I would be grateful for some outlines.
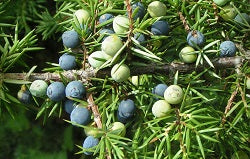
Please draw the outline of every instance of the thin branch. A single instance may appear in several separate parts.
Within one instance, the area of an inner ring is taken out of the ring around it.
[[[224,125],[226,121],[226,116],[227,114],[230,110],[234,100],[238,92],[238,88],[233,92],[232,93],[230,99],[228,101],[227,105],[225,109],[225,111],[223,115],[222,121],[222,125]]]
[[[126,7],[128,14],[129,22],[130,22],[128,35],[128,39],[129,43],[131,42],[131,38],[133,29],[133,21],[132,14],[132,10],[130,2],[130,0],[126,0]]]
[[[87,56],[87,51],[86,47],[84,43],[82,43],[83,55],[84,59],[83,60],[82,67],[84,71],[85,69]]]
[[[201,71],[205,68],[207,68],[210,66],[208,64],[200,65],[196,67],[195,68],[195,64],[187,64],[173,62],[173,63],[169,64],[159,65],[152,63],[154,64],[149,64],[146,66],[142,66],[130,67],[131,73],[131,75],[152,74],[167,74],[178,71],[183,73],[184,72],[186,73],[191,72],[195,70],[197,71]],[[70,80],[80,80],[84,83],[86,83],[93,77],[103,77],[110,76],[110,68],[106,69],[100,70],[97,72],[92,68],[87,68],[84,70],[75,70],[65,71],[61,73],[64,76]],[[214,59],[212,62],[216,69],[235,68],[235,66],[237,66],[241,63],[248,62],[248,65],[250,65],[250,59],[246,59],[243,57],[238,56],[240,57],[229,57]],[[59,73],[55,72],[56,73],[32,73],[28,78],[29,81],[32,81],[40,79],[41,80],[50,80],[59,81],[61,77],[60,77]],[[26,80],[26,73],[2,73],[0,81],[2,79],[8,80],[6,79],[19,80]]]
[[[241,96],[246,112],[250,111],[248,109],[248,105],[245,98],[245,94],[240,85],[239,81],[238,80],[237,86],[241,94]],[[246,114],[248,114],[247,112]]]
[[[186,31],[189,32],[190,31],[190,27],[189,27],[185,18],[182,13],[183,12],[178,12],[180,19],[182,22]]]
[[[213,1],[212,5],[214,10],[215,19],[217,22],[219,18],[218,14],[218,10],[217,6]]]
[[[98,128],[100,129],[102,128],[101,115],[100,115],[98,107],[94,102],[92,94],[89,94],[87,98],[88,104],[89,102],[89,107],[90,107],[92,111],[94,116],[94,120]]]
[[[183,139],[181,127],[181,122],[180,111],[178,108],[176,111],[176,115],[177,119],[176,124],[178,126],[178,130],[179,136],[180,147],[182,151],[184,156],[188,155],[186,153],[186,147],[183,143]]]

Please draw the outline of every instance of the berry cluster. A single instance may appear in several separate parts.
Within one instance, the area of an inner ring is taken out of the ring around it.
[[[158,100],[158,97],[157,100],[153,105],[152,110],[152,112],[154,116],[160,118],[158,117],[163,117],[167,115],[170,111],[171,109],[171,105],[169,104],[178,104],[182,102],[184,95],[184,93],[181,87],[177,85],[171,85],[168,87],[167,85],[163,84],[159,84],[153,88],[152,93],[158,96],[164,97],[165,100]]]

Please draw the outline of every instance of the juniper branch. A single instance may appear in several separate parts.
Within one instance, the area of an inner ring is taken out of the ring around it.
[[[173,63],[160,65],[154,63],[146,65],[147,66],[141,66],[131,67],[131,75],[152,74],[167,74],[178,71],[183,73],[185,72],[186,73],[194,71],[201,71],[205,68],[209,67],[209,65],[207,64],[200,65],[196,67],[195,64],[186,64],[182,63],[172,62]],[[93,77],[103,77],[110,76],[110,68],[106,69],[100,70],[97,72],[92,68],[88,68],[84,70],[75,70],[65,71],[61,73],[64,76],[70,80],[80,80],[84,83],[86,83]],[[2,73],[0,80],[2,79],[7,80],[7,79],[18,80],[27,80],[31,81],[38,80],[47,80],[60,81],[60,77],[59,73],[55,72],[56,73],[32,73],[27,79],[27,74],[25,73]],[[242,63],[248,62],[248,65],[250,65],[250,60],[240,56],[236,57],[231,57],[219,58],[212,60],[212,62],[215,67],[215,69],[222,70],[220,69],[231,68],[235,68],[236,65],[237,67],[240,63],[244,64]]]

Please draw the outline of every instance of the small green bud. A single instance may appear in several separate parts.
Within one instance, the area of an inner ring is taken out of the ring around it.
[[[38,97],[42,97],[46,96],[47,89],[48,85],[45,81],[41,80],[37,80],[33,81],[30,87],[30,91],[32,95]]]
[[[178,104],[182,102],[184,95],[183,91],[181,87],[177,85],[172,85],[170,86],[166,89],[164,93],[164,97],[167,102],[171,104]]]
[[[119,64],[115,64],[117,65],[114,65],[111,71],[111,77],[117,82],[122,82],[126,80],[130,77],[130,71],[129,67],[125,64],[121,64],[119,67]]]
[[[171,110],[171,106],[167,101],[163,100],[159,100],[155,102],[152,108],[152,112],[154,116],[159,118],[162,117],[166,116],[169,111]]]

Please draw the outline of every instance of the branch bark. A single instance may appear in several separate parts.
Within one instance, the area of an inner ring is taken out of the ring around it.
[[[176,71],[188,73],[194,71],[200,71],[204,69],[204,68],[208,68],[210,66],[208,64],[200,65],[196,67],[195,66],[194,64],[187,64],[172,62],[174,63],[160,65],[153,63],[146,66],[135,67],[131,67],[130,69],[131,71],[131,75],[152,74],[168,74],[172,72],[176,72]],[[110,76],[110,68],[106,69],[100,70],[97,72],[92,68],[88,68],[84,70],[75,70],[65,71],[61,73],[64,76],[70,80],[80,80],[84,83],[86,83],[93,77],[98,77],[102,78],[108,76]],[[59,73],[54,72],[56,73],[32,73],[27,79],[27,74],[25,73],[2,73],[2,79],[21,80],[27,80],[31,81],[38,80],[49,80],[60,81],[61,78],[59,74]],[[250,65],[250,60],[240,56],[236,57],[229,57],[214,59],[212,62],[216,69],[235,68],[236,65],[237,67],[240,63],[242,64],[246,62]]]
[[[89,100],[87,100],[92,111],[94,116],[94,120],[98,128],[101,129],[102,127],[101,116],[99,112],[98,106],[94,103],[94,100],[92,94],[89,94],[87,98]]]

